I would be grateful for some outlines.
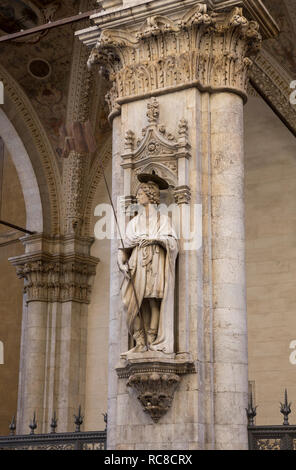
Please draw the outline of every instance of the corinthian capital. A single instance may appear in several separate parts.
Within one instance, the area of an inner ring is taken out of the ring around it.
[[[89,303],[90,299],[92,284],[96,271],[96,267],[99,260],[89,255],[90,247],[93,241],[92,239],[72,236],[62,237],[48,237],[41,234],[36,234],[30,237],[24,237],[22,240],[26,247],[26,254],[9,259],[13,266],[15,266],[18,278],[24,279],[24,291],[27,303],[36,301],[49,302],[70,302]]]
[[[211,92],[221,90],[232,91],[246,97],[247,79],[247,72],[252,63],[252,58],[258,51],[262,41],[258,23],[245,17],[242,8],[236,7],[227,12],[219,12],[209,9],[205,3],[197,3],[192,7],[192,2],[183,2],[190,6],[171,10],[166,16],[156,9],[153,13],[153,5],[156,1],[150,3],[149,16],[146,9],[146,17],[139,13],[132,24],[120,11],[111,13],[99,16],[95,21],[100,29],[95,46],[92,50],[88,61],[89,65],[98,64],[108,70],[113,86],[107,98],[112,112],[118,112],[119,105],[130,100],[172,90],[195,86],[202,90]]]

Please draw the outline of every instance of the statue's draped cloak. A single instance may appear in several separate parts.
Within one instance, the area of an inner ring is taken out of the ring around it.
[[[167,216],[161,214],[154,208],[150,205],[149,210],[149,218],[148,220],[145,211],[136,216],[127,224],[126,235],[124,243],[125,249],[130,253],[129,264],[130,272],[134,285],[134,289],[130,280],[124,279],[121,287],[122,297],[126,312],[128,329],[132,335],[133,331],[133,322],[138,313],[138,307],[134,291],[135,289],[139,305],[141,306],[144,298],[150,297],[152,291],[152,297],[162,299],[161,304],[158,333],[155,341],[150,345],[150,349],[168,354],[174,353],[174,299],[175,277],[175,264],[178,251],[178,244],[177,237]],[[145,239],[153,240],[157,240],[159,244],[141,248],[139,247],[139,243]],[[148,279],[149,287],[147,284]]]

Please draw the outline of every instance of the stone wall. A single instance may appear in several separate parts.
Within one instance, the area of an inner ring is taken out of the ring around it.
[[[15,268],[7,261],[9,257],[20,255],[23,251],[23,245],[18,242],[7,244],[10,240],[20,237],[21,233],[0,225],[0,339],[4,344],[4,365],[0,365],[0,435],[8,434],[8,427],[12,417],[16,413],[17,407],[18,377],[19,369],[21,328],[22,306],[22,296],[23,282],[17,279],[15,272]],[[16,170],[7,151],[4,154],[3,171],[2,198],[2,205],[0,214],[0,218],[18,225],[26,227],[26,214],[24,201]]]
[[[109,312],[110,260],[110,240],[95,240],[92,248],[91,255],[100,258],[93,286],[93,292],[88,311],[87,365],[86,376],[86,400],[85,429],[90,430],[104,430],[103,413],[107,412],[108,363]],[[102,178],[97,189],[93,206],[93,215],[96,206],[101,203],[108,204],[108,196],[105,184]],[[111,160],[106,171],[106,176],[111,190]],[[95,224],[100,218],[93,216],[91,225],[94,229]]]
[[[292,340],[296,339],[295,296],[296,248],[295,234],[296,230],[295,206],[296,186],[296,146],[294,138],[274,114],[260,98],[251,97],[245,108],[245,131],[246,157],[245,161],[246,243],[246,258],[249,350],[249,380],[255,383],[255,401],[259,405],[257,424],[280,424],[282,420],[278,404],[283,398],[284,387],[288,388],[290,401],[295,401],[296,389],[294,378],[295,365],[290,364],[289,358],[292,351],[289,347]],[[107,396],[109,313],[110,246],[109,241],[95,241],[92,250],[92,255],[100,258],[88,315],[88,337],[86,386],[85,430],[104,429],[102,414],[107,410]],[[5,365],[0,365],[0,434],[7,434],[9,422],[17,407],[17,398],[22,299],[22,282],[16,278],[15,271],[8,261],[8,257],[20,255],[24,250],[20,243],[0,247],[0,316],[1,320],[0,339],[4,344]],[[20,225],[26,225],[25,206],[16,170],[6,151],[3,172],[4,178],[1,217]],[[93,208],[100,202],[109,202],[103,180],[101,180],[96,195]],[[0,226],[0,237],[8,230]],[[111,181],[111,164],[106,177]],[[291,422],[296,422],[292,411]],[[98,219],[93,217],[93,226]],[[138,123],[139,129],[144,123]]]
[[[283,398],[283,390],[287,385],[292,401],[296,388],[293,382],[294,367],[289,361],[290,352],[289,345],[296,335],[296,321],[294,315],[296,301],[294,282],[296,266],[295,218],[294,213],[296,190],[295,176],[296,171],[295,144],[293,137],[273,113],[260,98],[251,97],[245,108],[245,140],[246,150],[245,165],[246,239],[246,257],[249,353],[249,380],[255,383],[255,394],[256,402],[259,406],[257,424],[281,423],[281,416],[278,410],[278,401]],[[102,413],[106,411],[107,403],[107,355],[109,307],[107,293],[109,289],[109,271],[108,260],[110,250],[109,241],[95,241],[91,255],[100,257],[100,262],[95,280],[92,301],[89,309],[88,324],[88,342],[86,396],[86,429],[101,429],[103,425]],[[100,202],[108,202],[104,184],[102,180],[97,190],[94,207]],[[106,171],[110,180],[111,167]],[[97,219],[93,218],[93,226]]]
[[[296,301],[295,288],[296,266],[296,213],[295,209],[296,193],[296,144],[293,136],[260,98],[251,97],[245,109],[245,138],[246,150],[245,169],[246,235],[247,293],[249,351],[249,381],[255,381],[255,399],[258,409],[256,424],[282,424],[283,418],[279,411],[279,400],[284,401],[284,388],[288,388],[290,401],[295,402],[296,393],[295,366],[288,361],[292,351],[289,347],[291,341],[296,339]],[[290,422],[296,424],[295,407]]]

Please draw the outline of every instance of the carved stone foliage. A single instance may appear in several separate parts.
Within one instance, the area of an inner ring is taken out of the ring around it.
[[[78,233],[82,224],[83,210],[84,178],[87,161],[87,155],[82,154],[72,151],[64,165],[64,172],[63,176],[64,184],[64,220],[65,228],[64,226],[65,233]]]
[[[174,190],[174,197],[177,204],[187,204],[190,202],[191,198],[191,193],[190,188],[186,185],[182,185],[184,186],[180,186]]]
[[[135,96],[144,96],[157,90],[196,85],[204,90],[228,89],[245,96],[247,83],[247,72],[252,63],[251,57],[256,54],[260,47],[262,40],[257,22],[247,20],[243,15],[241,8],[235,8],[229,13],[208,11],[206,4],[198,4],[182,17],[173,19],[167,16],[153,16],[148,18],[145,23],[135,29],[106,29],[102,30],[96,46],[92,51],[89,60],[89,64],[100,64],[107,68],[113,87],[107,97],[112,112],[118,112],[118,105]]]
[[[18,278],[25,280],[25,284],[24,291],[27,295],[27,302],[37,301],[56,302],[61,302],[74,301],[84,303],[90,303],[91,286],[90,282],[95,273],[96,264],[98,260],[90,257],[88,259],[77,256],[73,256],[65,257],[40,255],[42,256],[34,256],[33,259],[25,261],[22,264],[16,265],[17,273]]]
[[[129,130],[126,132],[124,146],[125,151],[122,156],[123,161],[121,165],[125,171],[132,171],[130,188],[125,188],[127,195],[136,194],[139,183],[137,176],[140,173],[150,173],[154,172],[161,177],[168,181],[169,185],[175,189],[176,201],[189,203],[190,199],[190,189],[186,184],[188,179],[187,164],[190,157],[190,153],[191,147],[189,143],[188,130],[188,122],[184,119],[180,120],[176,135],[168,132],[165,126],[159,123],[159,104],[156,98],[152,98],[147,105],[147,112],[148,126],[142,130],[142,136],[137,139],[133,131]],[[181,171],[179,168],[179,161],[186,160],[185,165],[180,165]]]
[[[272,63],[271,58],[262,50],[251,69],[250,74],[251,83],[256,89],[272,107],[285,123],[290,130],[296,135],[296,107],[290,103],[290,93],[291,95],[290,81],[289,77],[283,75],[283,71],[279,69],[278,64]]]
[[[135,374],[130,377],[127,383],[127,386],[132,387],[138,394],[138,398],[143,407],[145,412],[149,414],[154,422],[157,423],[162,416],[168,411],[172,404],[174,393],[180,381],[180,376],[173,374],[162,374],[155,372],[151,373],[143,374]]]
[[[136,391],[139,400],[145,412],[149,414],[156,424],[162,416],[164,416],[172,405],[175,392],[181,380],[181,376],[187,374],[196,373],[195,366],[190,356],[180,354],[173,358],[166,360],[154,354],[154,357],[150,352],[138,359],[131,359],[126,360],[116,368],[117,375],[121,379],[128,379],[126,386]]]
[[[84,122],[88,120],[90,112],[91,102],[90,98],[93,92],[94,80],[93,74],[85,66],[87,59],[88,52],[86,48],[83,44],[79,43],[75,47],[79,50],[74,49],[73,60],[73,64],[72,66],[75,72],[76,72],[73,79],[73,83],[71,83],[70,92],[71,94],[68,103],[67,121],[70,122],[79,121]]]

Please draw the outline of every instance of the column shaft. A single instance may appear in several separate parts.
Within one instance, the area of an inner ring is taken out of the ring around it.
[[[247,445],[247,425],[245,415],[247,400],[247,335],[244,261],[243,144],[243,103],[246,99],[248,70],[263,41],[258,25],[251,13],[246,17],[240,2],[226,2],[223,9],[190,0],[171,0],[169,10],[157,0],[143,0],[128,8],[104,2],[105,10],[92,17],[94,25],[77,33],[86,45],[93,47],[87,64],[103,66],[108,73],[112,85],[106,97],[110,110],[109,119],[114,122],[113,161],[113,195],[120,193],[123,179],[130,189],[124,196],[135,196],[137,175],[141,172],[154,172],[168,181],[175,192],[176,201],[193,211],[198,204],[203,203],[203,250],[193,246],[189,252],[179,251],[179,280],[175,285],[177,301],[175,316],[176,356],[184,354],[194,359],[196,376],[191,373],[182,380],[170,409],[156,428],[140,410],[134,396],[126,390],[122,375],[116,383],[114,368],[120,351],[125,351],[127,332],[123,330],[118,275],[115,262],[115,242],[112,249],[111,272],[110,362],[109,409],[112,424],[109,430],[109,446],[123,449],[184,448],[246,449]],[[260,10],[263,31],[272,33],[270,18],[265,23],[266,10]],[[145,115],[146,101],[151,98],[149,114]],[[174,139],[178,146],[178,151],[169,150]],[[122,173],[119,167],[120,149],[122,153]],[[163,120],[157,128],[159,112]],[[174,165],[174,154],[178,161]]]
[[[247,426],[245,410],[247,406],[248,376],[246,296],[245,296],[244,192],[243,105],[242,99],[236,95],[228,93],[216,93],[211,96],[211,161],[212,183],[211,191],[212,201],[212,260],[213,292],[213,313],[214,333],[213,342],[214,358],[214,387],[215,443],[216,449],[247,449]]]
[[[24,328],[23,339],[25,344],[22,345],[22,353],[26,359],[22,361],[21,376],[20,378],[21,384],[19,391],[18,414],[18,434],[28,434],[30,430],[29,425],[33,417],[34,412],[36,412],[38,422],[42,424],[44,412],[45,365],[46,356],[47,316],[47,304],[44,302],[36,302],[28,304],[26,316],[23,321],[23,330]]]
[[[18,429],[20,433],[26,433],[31,419],[36,411],[39,432],[49,432],[51,419],[55,410],[58,420],[58,430],[62,432],[74,430],[74,414],[80,405],[84,408],[85,400],[86,347],[87,311],[91,290],[91,285],[98,259],[88,255],[93,239],[68,236],[57,239],[37,234],[30,237],[24,237],[23,241],[26,246],[26,254],[9,259],[17,269],[18,277],[25,279],[24,311],[22,331],[21,362],[18,413]]]

